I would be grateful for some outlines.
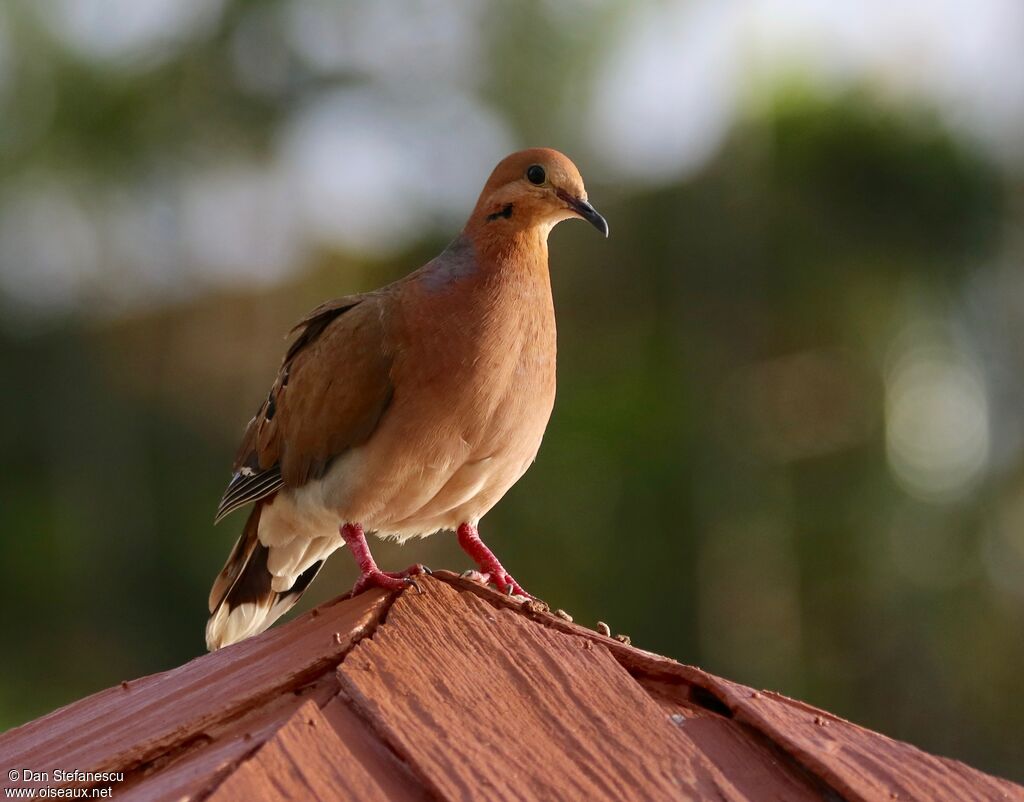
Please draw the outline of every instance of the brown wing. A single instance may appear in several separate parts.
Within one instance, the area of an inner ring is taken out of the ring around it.
[[[393,390],[390,379],[391,357],[385,343],[384,326],[386,295],[375,293],[338,299],[317,307],[291,331],[296,335],[285,356],[277,378],[261,408],[248,425],[234,465],[235,472],[218,507],[217,520],[241,506],[274,493],[283,486],[296,487],[322,475],[332,458],[369,438],[391,399]]]

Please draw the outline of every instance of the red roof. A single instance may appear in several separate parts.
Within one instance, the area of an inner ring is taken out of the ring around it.
[[[0,736],[0,769],[67,770],[123,772],[123,781],[3,781],[9,787],[68,785],[110,787],[116,800],[391,800],[414,799],[560,800],[701,799],[752,800],[1024,800],[1024,788],[865,729],[816,708],[770,692],[760,692],[607,638],[548,613],[537,603],[522,604],[446,572],[422,580],[423,591],[388,595],[378,591],[332,601],[284,626],[173,669],[97,693]]]

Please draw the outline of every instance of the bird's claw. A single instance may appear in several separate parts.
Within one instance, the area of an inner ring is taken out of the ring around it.
[[[372,570],[360,576],[352,590],[352,595],[358,594],[371,587],[379,587],[389,591],[398,591],[413,587],[419,595],[424,593],[423,589],[414,577],[418,575],[428,575],[432,573],[429,568],[420,564],[416,564],[403,571],[397,572],[384,572],[377,570]]]
[[[432,575],[432,571],[427,566],[420,564],[415,564],[404,570],[396,572],[381,572],[389,577],[401,579],[407,579],[414,576],[421,575]]]
[[[365,573],[361,575],[353,587],[352,592],[352,596],[357,595],[373,587],[378,587],[390,592],[398,591],[407,587],[409,577],[395,577],[378,570]]]
[[[519,597],[525,599],[533,599],[532,595],[527,592],[506,572],[502,568],[489,571],[483,571],[470,569],[463,572],[460,577],[485,586],[492,583],[503,595],[512,598]]]
[[[518,596],[528,600],[534,598],[518,584],[510,574],[502,570],[484,574],[484,576],[488,577],[488,581],[493,583],[500,592],[510,598]]]

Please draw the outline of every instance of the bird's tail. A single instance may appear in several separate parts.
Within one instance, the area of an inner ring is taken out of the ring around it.
[[[272,575],[268,569],[269,548],[259,541],[258,532],[262,508],[272,501],[272,497],[256,502],[245,525],[243,532],[234,546],[223,569],[214,580],[209,599],[210,616],[206,628],[206,647],[211,651],[263,632],[278,618],[294,606],[323,565],[323,560],[316,561],[296,577],[290,588],[279,592],[272,588]]]

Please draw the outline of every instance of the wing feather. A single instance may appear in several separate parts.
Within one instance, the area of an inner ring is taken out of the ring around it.
[[[279,465],[268,470],[260,472],[253,472],[239,471],[234,474],[219,504],[215,518],[215,524],[232,512],[245,504],[265,498],[280,489],[283,484]]]
[[[270,393],[247,427],[234,464],[234,473],[217,508],[216,521],[242,506],[265,497],[285,487],[298,487],[323,474],[333,458],[370,437],[394,395],[390,375],[392,359],[386,336],[387,294],[379,292],[341,298],[319,305],[292,329],[293,338]]]

